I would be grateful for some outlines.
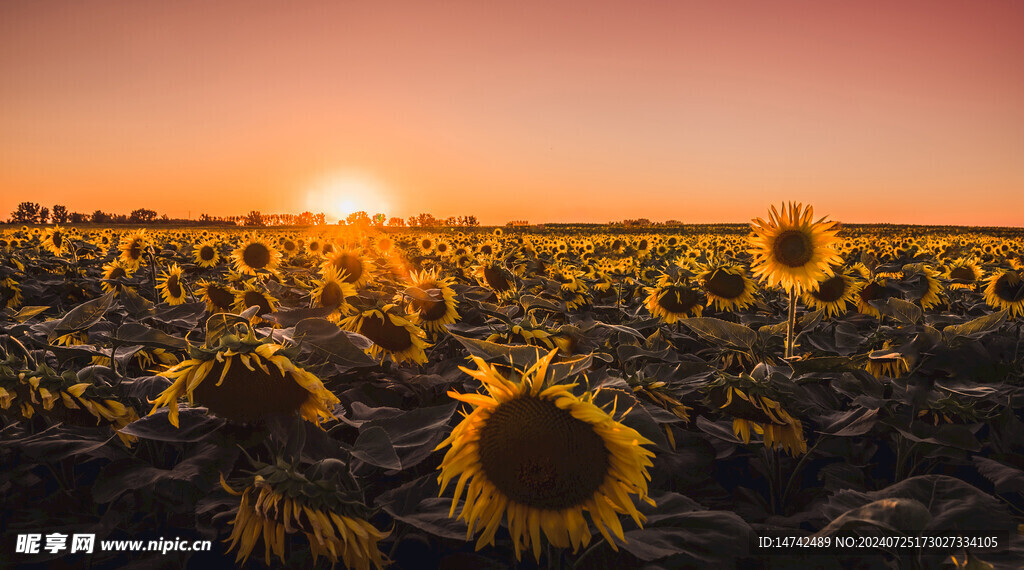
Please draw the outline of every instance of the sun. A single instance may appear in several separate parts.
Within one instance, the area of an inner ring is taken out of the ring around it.
[[[391,205],[390,193],[385,183],[370,173],[356,170],[340,170],[321,175],[309,184],[305,197],[305,209],[312,212],[324,212],[330,221],[345,220],[349,214],[362,210],[372,217],[376,213],[388,213]]]

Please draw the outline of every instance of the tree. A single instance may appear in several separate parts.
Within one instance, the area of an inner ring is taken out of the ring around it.
[[[157,215],[157,211],[143,208],[132,211],[129,217],[129,221],[132,223],[149,223],[156,219]]]
[[[314,225],[326,225],[326,223],[325,214],[321,212],[314,215]]]
[[[70,222],[73,224],[79,224],[89,222],[90,216],[87,214],[79,212],[72,212],[70,215]]]
[[[472,227],[476,227],[480,225],[475,215],[468,215],[464,216],[459,216],[459,225],[462,226]]]
[[[39,211],[38,219],[40,224],[46,224],[50,216],[50,212],[49,208],[45,207],[41,207]]]
[[[387,225],[390,227],[405,227],[405,220],[400,217],[392,217],[388,219]]]
[[[387,220],[387,216],[383,213],[376,213],[372,218],[372,224],[377,227],[382,227]]]
[[[449,216],[444,220],[443,225],[450,227],[454,227],[459,224],[458,223],[458,218],[454,216]]]
[[[244,221],[244,225],[249,226],[264,226],[263,216],[259,210],[253,210],[248,213],[245,217]]]
[[[96,224],[111,223],[112,219],[111,215],[104,212],[98,209],[91,216],[91,221]]]
[[[436,227],[441,225],[441,221],[436,219],[432,214],[426,213],[421,213],[415,217],[416,224],[415,225],[419,227]]]
[[[53,206],[51,218],[55,224],[66,224],[69,219],[69,214],[65,206],[58,204]]]
[[[361,228],[367,228],[370,224],[370,219],[368,215],[365,211],[357,211],[349,214],[346,219],[347,224],[353,226],[357,226]]]
[[[297,217],[296,224],[304,226],[313,225],[314,219],[312,212],[304,211]]]
[[[19,204],[17,209],[11,214],[11,221],[16,223],[35,224],[38,217],[40,209],[40,204],[26,201]]]

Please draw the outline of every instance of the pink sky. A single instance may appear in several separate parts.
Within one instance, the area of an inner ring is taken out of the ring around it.
[[[693,222],[748,221],[784,199],[811,202],[817,213],[845,221],[1024,226],[1024,3],[1016,1],[732,2],[322,2],[90,1],[4,0],[0,13],[0,220],[25,199],[85,212],[150,208],[174,217],[272,212],[326,211],[330,220],[354,208],[402,216],[475,214],[486,225],[510,220],[604,222],[632,217]]]

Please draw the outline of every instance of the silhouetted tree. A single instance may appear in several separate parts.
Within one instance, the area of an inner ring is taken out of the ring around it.
[[[260,211],[254,210],[249,212],[246,216],[244,221],[244,225],[249,226],[264,226],[263,216]]]
[[[50,212],[49,208],[45,207],[41,207],[39,211],[38,219],[40,224],[46,224],[49,218]]]
[[[368,215],[365,211],[357,211],[349,214],[346,219],[347,224],[364,228],[369,227],[370,223],[370,219]]]
[[[157,211],[141,208],[132,211],[129,217],[129,221],[132,223],[149,223],[156,219],[157,215]]]
[[[314,221],[314,217],[312,213],[313,212],[305,211],[298,215],[297,221],[297,225],[312,225]]]
[[[325,214],[321,212],[314,215],[313,220],[314,218],[314,225],[326,225],[326,219]]]
[[[12,222],[17,223],[33,224],[37,221],[40,209],[40,205],[37,203],[27,201],[19,204],[16,210],[11,215]]]
[[[69,214],[65,206],[58,204],[53,206],[51,218],[55,224],[66,224],[69,219]]]
[[[72,212],[70,215],[70,222],[73,224],[78,224],[85,223],[90,221],[90,216],[87,214],[79,212]]]
[[[372,224],[377,227],[382,227],[387,220],[387,216],[383,213],[376,213],[372,218]]]
[[[91,219],[92,222],[97,224],[110,223],[112,220],[112,216],[98,209],[92,214]]]
[[[405,220],[400,217],[391,217],[386,224],[390,227],[405,227],[406,225]]]

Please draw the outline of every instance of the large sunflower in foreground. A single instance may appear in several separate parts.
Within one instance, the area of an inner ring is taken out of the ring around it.
[[[813,209],[810,205],[804,210],[801,204],[791,203],[787,206],[783,204],[781,214],[772,206],[768,222],[758,217],[751,224],[754,235],[749,238],[750,252],[753,257],[751,268],[754,275],[771,286],[780,286],[788,290],[794,288],[798,290],[811,286],[831,274],[831,266],[840,263],[842,259],[835,247],[838,242],[836,223],[822,219],[813,221]]]
[[[995,309],[1004,309],[1009,311],[1012,317],[1024,316],[1024,280],[1022,276],[1023,270],[1006,270],[992,275],[987,281],[984,293],[986,304]]]
[[[243,422],[260,421],[273,416],[299,413],[304,418],[319,425],[321,420],[335,417],[328,407],[340,402],[314,374],[295,364],[287,355],[282,345],[254,338],[251,334],[244,339],[230,335],[222,336],[215,347],[193,347],[190,352],[192,357],[159,374],[174,382],[155,399],[149,402],[154,405],[151,414],[161,407],[169,407],[169,422],[178,427],[178,398],[187,397],[190,402],[205,406],[214,414],[232,421]]]
[[[732,311],[745,309],[754,303],[754,294],[757,285],[747,277],[742,267],[730,264],[712,264],[704,268],[699,277],[708,298],[708,305],[714,305],[716,310],[723,311]]]
[[[410,362],[424,365],[428,360],[424,349],[429,346],[424,339],[425,335],[422,329],[411,322],[405,317],[391,312],[397,305],[389,304],[380,308],[370,309],[344,319],[339,325],[342,329],[356,332],[370,339],[374,343],[367,351],[371,357],[391,358],[395,363]]]
[[[281,253],[270,244],[268,240],[254,236],[249,236],[239,248],[235,249],[232,256],[235,270],[243,274],[255,274],[260,270],[271,272],[275,271],[281,259]]]
[[[408,317],[411,322],[432,333],[439,333],[445,330],[446,325],[455,323],[460,317],[457,310],[458,304],[455,291],[451,286],[453,282],[451,277],[439,278],[436,271],[410,272],[411,287],[419,290],[409,294],[411,311]],[[436,295],[430,295],[431,290],[436,290]]]
[[[548,366],[557,352],[551,351],[517,379],[510,379],[478,357],[473,357],[478,370],[460,369],[479,380],[488,393],[461,394],[449,391],[449,395],[474,407],[437,449],[450,446],[442,462],[439,479],[442,494],[448,484],[457,479],[450,516],[454,514],[464,490],[466,494],[460,516],[468,525],[467,539],[473,535],[478,525],[484,527],[475,547],[492,544],[503,516],[507,524],[518,560],[523,549],[531,550],[539,562],[542,533],[555,548],[573,548],[574,552],[590,543],[591,531],[583,516],[584,510],[610,546],[617,550],[612,535],[625,542],[618,513],[628,514],[639,527],[645,519],[628,496],[632,493],[653,504],[647,496],[648,468],[654,453],[642,446],[653,443],[593,403],[591,392],[581,397],[573,394],[574,384],[558,384],[547,381]]]
[[[280,460],[273,464],[257,463],[258,470],[247,478],[232,481],[237,486],[243,487],[243,491],[236,491],[221,477],[221,488],[241,499],[233,521],[228,552],[238,547],[236,562],[245,563],[262,535],[264,546],[264,562],[270,566],[271,552],[287,565],[285,556],[286,536],[302,533],[315,563],[323,555],[336,564],[340,559],[348,569],[368,570],[371,564],[378,569],[383,568],[384,560],[376,544],[389,534],[381,532],[366,520],[372,512],[362,504],[358,487],[345,467],[337,459],[325,459],[302,471]]]

